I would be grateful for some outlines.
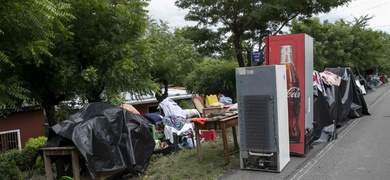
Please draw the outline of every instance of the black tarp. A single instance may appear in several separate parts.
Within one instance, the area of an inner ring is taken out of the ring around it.
[[[328,126],[333,125],[334,119],[331,115],[330,107],[331,107],[328,103],[325,96],[323,94],[317,87],[318,86],[314,86],[313,93],[314,97],[313,101],[314,105],[314,139],[316,140],[320,138],[323,132],[324,128]],[[329,138],[325,138],[327,139],[323,141],[329,141]],[[327,135],[331,138],[333,136],[331,135]]]
[[[355,81],[355,77],[351,68],[345,67],[347,68],[326,68],[325,70],[333,73],[341,77],[341,82],[340,86],[326,86],[325,88],[328,96],[327,99],[330,104],[333,104],[330,106],[336,106],[332,109],[338,109],[330,112],[335,119],[335,125],[340,126],[348,121],[355,118],[361,117],[364,115],[370,115],[365,101],[363,95],[360,90],[357,86]],[[331,100],[336,102],[330,103],[329,101]]]
[[[313,95],[314,93],[314,121],[315,125],[314,130],[315,136],[315,140],[317,140],[321,137],[325,137],[326,139],[319,140],[322,142],[337,138],[336,127],[341,126],[345,123],[352,119],[360,117],[364,115],[369,115],[368,109],[362,93],[359,88],[355,83],[355,78],[353,72],[350,68],[326,68],[325,70],[333,73],[341,77],[341,82],[339,86],[329,85],[324,84],[324,93],[314,88]]]
[[[153,152],[155,143],[152,135],[148,127],[148,121],[140,115],[136,115],[122,108],[116,106],[103,103],[92,103],[86,105],[79,111],[60,123],[53,126],[52,129],[56,134],[49,138],[44,147],[53,147],[71,144],[65,140],[70,140],[72,144],[76,146],[92,176],[97,172],[113,171],[144,172],[148,165]],[[64,141],[60,139],[65,138]]]

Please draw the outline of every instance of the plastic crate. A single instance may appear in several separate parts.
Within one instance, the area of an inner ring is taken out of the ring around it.
[[[212,130],[202,130],[201,133],[201,138],[203,138],[207,141],[215,141],[216,139],[216,133],[214,129]]]

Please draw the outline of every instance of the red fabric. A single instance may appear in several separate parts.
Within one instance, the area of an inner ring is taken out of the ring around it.
[[[385,83],[385,79],[383,75],[381,76],[380,77],[380,81],[383,83]]]
[[[202,125],[206,123],[204,122],[207,121],[207,118],[191,118],[191,122],[198,123]]]

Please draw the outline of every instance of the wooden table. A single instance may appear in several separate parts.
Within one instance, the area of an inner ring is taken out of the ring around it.
[[[238,126],[238,115],[231,115],[233,116],[228,116],[224,118],[217,120],[213,120],[213,118],[208,118],[208,120],[202,125],[198,123],[194,123],[195,125],[195,131],[196,143],[198,158],[201,161],[203,161],[203,155],[200,141],[199,130],[204,130],[213,129],[218,130],[216,129],[221,129],[221,134],[222,136],[224,149],[226,165],[230,163],[229,154],[229,150],[227,136],[227,128],[231,127],[233,132],[233,135],[234,147],[238,149],[237,135],[236,132],[236,126]]]
[[[43,152],[45,167],[46,176],[48,180],[53,180],[53,175],[52,168],[51,164],[52,164],[50,156],[57,155],[70,155],[71,157],[72,163],[73,179],[76,180],[80,180],[79,166],[78,153],[76,147],[72,146],[69,146],[65,147],[55,147],[41,148],[40,150],[44,151]]]

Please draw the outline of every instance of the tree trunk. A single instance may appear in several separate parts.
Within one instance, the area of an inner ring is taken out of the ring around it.
[[[101,102],[102,100],[101,96],[100,96],[102,93],[104,89],[104,87],[100,82],[98,85],[94,86],[90,86],[88,91],[86,93],[86,97],[88,101],[88,103],[97,102]]]
[[[252,66],[252,51],[248,49],[246,50],[247,60],[247,64],[248,68],[250,66]]]
[[[54,92],[47,90],[42,94],[42,105],[45,111],[46,118],[48,123],[50,127],[58,123],[56,121],[54,118],[55,114],[55,106],[59,104],[61,101],[65,100],[65,96],[63,95],[56,95],[55,92]]]
[[[65,100],[65,96],[63,95],[57,95],[55,92],[47,90],[42,94],[42,105],[45,111],[46,119],[49,126],[50,127],[51,127],[57,124],[57,123],[54,117],[55,117],[55,105],[58,105],[61,101]],[[56,173],[57,179],[61,178],[62,176],[67,175],[65,169],[65,164],[61,157],[60,159],[55,162],[56,166]],[[44,86],[44,89],[46,89],[46,86]],[[49,135],[49,133],[46,134]]]
[[[162,93],[161,89],[159,89],[159,93],[155,93],[155,96],[157,100],[159,103],[163,101],[164,99],[168,97],[168,82],[167,80],[163,80],[162,82],[164,87],[164,93]]]
[[[100,96],[101,93],[95,92],[89,92],[87,96],[88,103],[97,102],[101,102],[102,100]]]
[[[55,114],[55,110],[54,105],[44,104],[43,103],[43,107],[45,111],[47,121],[50,127],[56,125],[54,124],[58,124],[57,123],[54,118]]]
[[[241,67],[245,67],[245,64],[243,56],[243,50],[240,39],[240,35],[237,34],[239,33],[234,33],[233,36],[233,41],[235,49],[236,57],[240,68]]]

